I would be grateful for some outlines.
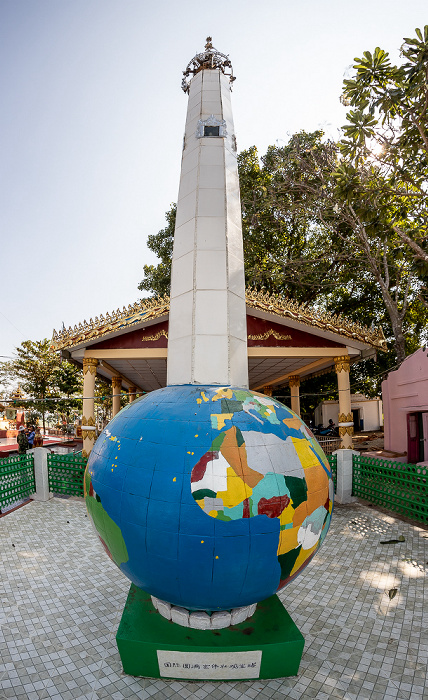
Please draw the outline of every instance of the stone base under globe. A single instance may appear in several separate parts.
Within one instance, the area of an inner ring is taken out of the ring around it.
[[[160,600],[151,595],[152,604],[163,617],[181,626],[196,629],[206,630],[213,629],[224,629],[233,625],[239,624],[252,617],[256,609],[256,604],[232,609],[229,611],[220,611],[209,614],[204,611],[190,611],[182,607],[174,606],[167,602]]]
[[[116,637],[124,673],[131,675],[155,678],[210,681],[241,680],[278,678],[297,675],[304,646],[304,638],[276,595],[260,602],[251,619],[226,629],[212,630],[190,629],[173,624],[164,618],[154,609],[150,595],[132,584]]]

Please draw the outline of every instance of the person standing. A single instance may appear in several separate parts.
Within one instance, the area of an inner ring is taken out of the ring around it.
[[[40,427],[36,427],[35,431],[35,435],[33,445],[33,447],[42,447],[43,445],[43,438],[40,431]]]
[[[25,454],[29,446],[28,440],[26,435],[24,426],[20,426],[17,438],[18,446],[18,454],[22,455]]]
[[[33,445],[35,437],[35,430],[34,426],[30,426],[30,430],[27,436],[28,443],[29,445],[29,449],[32,449],[34,445]]]

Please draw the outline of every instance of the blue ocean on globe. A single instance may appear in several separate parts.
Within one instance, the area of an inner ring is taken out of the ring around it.
[[[157,598],[191,610],[226,610],[251,604],[267,598],[291,581],[308,565],[326,536],[333,508],[333,483],[329,463],[311,432],[299,417],[278,401],[262,394],[234,387],[185,385],[167,387],[150,393],[124,407],[101,433],[91,453],[85,475],[85,495],[87,508],[105,550],[118,567],[134,584]]]

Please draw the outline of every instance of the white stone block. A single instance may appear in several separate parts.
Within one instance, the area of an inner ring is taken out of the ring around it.
[[[241,387],[248,388],[249,383],[248,376],[248,368],[247,341],[237,338],[232,335],[229,339],[229,355],[230,377],[230,384]]]
[[[229,292],[228,296],[229,312],[229,327],[231,335],[239,339],[246,341],[247,336],[246,313],[245,297],[236,295],[236,294]]]
[[[195,293],[195,335],[226,335],[228,331],[227,320],[227,292],[224,290],[203,290],[197,289]]]
[[[199,187],[203,189],[209,188],[220,189],[224,189],[225,185],[225,170],[222,165],[218,166],[212,166],[200,165],[199,170]]]
[[[249,617],[253,617],[252,616],[255,612],[257,607],[257,603],[255,603],[250,606]]]
[[[168,603],[157,599],[157,606],[156,606],[158,611],[162,616],[168,620],[172,619],[171,618],[171,605]]]
[[[217,611],[211,614],[211,629],[221,629],[229,627],[231,624],[231,613],[227,611]]]
[[[183,152],[181,170],[181,174],[183,175],[192,170],[198,166],[199,158],[199,148],[195,147],[190,148],[186,148]],[[199,143],[196,145],[199,146]]]
[[[238,173],[237,159],[237,155],[236,152],[231,152],[230,150],[226,149],[225,150],[224,156],[225,168],[236,174]]]
[[[27,451],[33,453],[34,461],[35,489],[35,493],[30,495],[32,499],[38,501],[47,501],[54,496],[49,490],[49,482],[47,461],[48,449],[41,447],[37,447]]]
[[[210,615],[203,611],[196,611],[190,613],[189,620],[189,625],[191,628],[205,630],[210,629],[211,625],[211,620]]]
[[[244,606],[238,608],[232,609],[231,614],[231,625],[235,625],[239,624],[243,622],[248,618],[250,606]]]
[[[243,266],[241,261],[233,256],[234,255],[229,254],[228,259],[228,276],[229,274],[228,286],[228,290],[242,297],[245,293],[245,279]]]
[[[152,603],[156,610],[158,610],[158,603],[161,602],[160,600],[153,596],[151,596],[151,599]]]
[[[199,88],[199,90],[202,83],[202,75],[204,71],[202,71],[198,73],[191,79],[189,91],[189,96],[191,96],[194,91]]]
[[[174,257],[174,263],[171,276],[171,297],[179,296],[193,289],[194,257],[194,250],[176,259]]]
[[[240,199],[240,193],[239,180],[238,173],[226,169],[225,178],[227,199],[231,198],[231,197]]]
[[[199,139],[199,143],[201,144],[199,160],[200,166],[224,166],[224,153],[223,148],[215,145],[220,142],[220,146],[223,145],[221,139]]]
[[[239,227],[242,227],[242,217],[241,210],[240,199],[233,197],[229,197],[227,200],[227,215],[231,222],[232,223]]]
[[[192,383],[192,359],[193,339],[191,335],[179,338],[174,338],[169,335],[168,342],[167,382],[168,385],[181,384]]]
[[[243,250],[242,231],[241,226],[238,226],[229,219],[227,221],[227,230],[228,250],[230,254],[234,256],[237,260],[243,261]]]
[[[196,284],[198,290],[211,290],[226,289],[227,284],[226,269],[226,251],[212,250],[203,250],[197,251],[196,262]]]
[[[189,102],[187,114],[186,119],[186,129],[190,122],[200,119],[201,111],[201,100],[200,95],[191,101],[194,103],[193,105]]]
[[[204,85],[202,91],[202,101],[220,101],[220,90],[219,86],[213,83],[209,83]]]
[[[193,290],[192,290],[179,296],[172,297],[170,301],[170,307],[169,336],[172,338],[179,338],[192,335],[193,325]]]
[[[359,455],[357,451],[346,449],[341,449],[334,452],[337,457],[337,482],[335,500],[339,503],[343,504],[352,502],[354,499],[352,495],[353,459],[353,455]]]
[[[214,115],[217,119],[221,120],[223,118],[222,113],[222,107],[221,102],[219,97],[215,100],[210,100],[204,99],[204,93],[202,93],[202,110],[201,108],[202,119],[205,119],[212,115]]]
[[[207,217],[212,216],[217,217],[225,215],[226,209],[225,194],[223,189],[206,188],[206,189],[199,190],[198,205],[197,216]]]
[[[207,69],[202,71],[203,77],[203,82],[204,84],[209,83],[220,83],[220,75],[218,70],[213,70]]]
[[[177,606],[173,606],[171,609],[171,620],[178,625],[188,627],[189,625],[189,611],[181,607]]]
[[[228,344],[228,340],[227,336],[204,335],[195,337],[195,350],[193,368],[193,383],[226,385],[230,384],[229,377]]]
[[[195,230],[196,226],[196,219],[192,219],[181,226],[175,229],[173,251],[173,258],[176,259],[194,250],[195,244],[195,238],[196,234]]]
[[[187,106],[187,117],[188,119],[190,114],[192,119],[195,117],[197,112],[201,113],[200,112],[201,100],[201,90],[197,91],[189,98]]]
[[[226,250],[226,220],[224,216],[218,217],[200,217],[198,216],[196,220],[196,237],[198,250]]]
[[[199,120],[199,116],[194,117],[196,118],[190,119],[186,123],[185,131],[186,143],[188,148],[190,138],[191,139],[195,139],[195,143],[198,144],[197,133],[198,126]]]
[[[180,181],[179,192],[178,197],[178,201],[180,201],[197,189],[198,181],[198,168],[196,167],[181,176]]]
[[[177,228],[194,217],[196,212],[196,191],[192,191],[190,194],[178,201],[177,206],[176,223]]]

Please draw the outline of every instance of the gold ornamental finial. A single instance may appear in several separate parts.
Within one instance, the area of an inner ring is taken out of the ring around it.
[[[234,79],[232,66],[228,56],[223,54],[213,47],[212,41],[212,37],[208,35],[206,42],[204,51],[196,54],[188,64],[185,71],[183,73],[182,88],[184,92],[188,93],[190,82],[192,77],[202,70],[207,69],[211,70],[218,69],[225,75],[230,76],[230,83],[233,83]]]

